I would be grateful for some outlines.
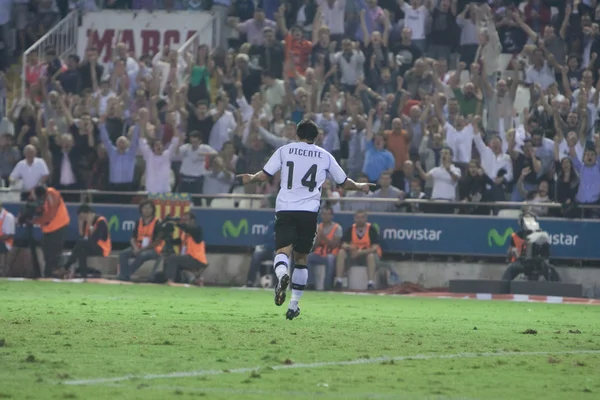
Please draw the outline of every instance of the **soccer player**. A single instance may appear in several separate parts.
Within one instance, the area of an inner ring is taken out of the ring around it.
[[[306,265],[307,255],[311,252],[316,235],[318,215],[321,201],[321,189],[328,171],[338,185],[343,185],[344,189],[368,192],[373,183],[357,183],[348,178],[333,156],[322,148],[314,144],[319,132],[315,123],[309,120],[303,120],[297,126],[296,134],[298,141],[282,146],[275,151],[262,170],[254,174],[246,174],[238,175],[244,184],[254,183],[267,180],[281,170],[281,186],[276,201],[275,237],[276,245],[276,255],[274,261],[274,270],[279,282],[275,288],[275,304],[280,307],[285,301],[287,288],[290,282],[288,271],[289,260],[293,250],[295,266],[291,281],[292,295],[285,318],[291,320],[300,315],[298,304],[306,285],[309,274]]]

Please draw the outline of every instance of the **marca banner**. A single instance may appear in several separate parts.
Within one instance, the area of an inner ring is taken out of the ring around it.
[[[88,35],[92,34],[92,39],[100,54],[102,62],[109,62],[112,57],[112,50],[118,42],[123,42],[139,57],[146,54],[155,54],[166,45],[174,49],[178,48],[197,31],[201,32],[200,37],[200,43],[212,45],[212,17],[210,13],[197,11],[177,11],[173,12],[159,11],[128,11],[102,10],[104,11],[84,13],[78,35],[78,54],[84,54],[88,41]]]
[[[370,214],[368,218],[380,232],[382,249],[389,253],[411,253],[457,255],[504,256],[510,243],[510,235],[518,228],[516,220],[497,217],[446,215],[408,214]],[[206,245],[211,246],[250,247],[265,243],[273,238],[265,238],[269,223],[274,217],[273,210],[249,210],[233,209],[223,210],[207,208],[193,209],[197,221],[203,229]],[[551,250],[553,258],[600,260],[600,249],[596,241],[600,234],[600,221],[588,220],[540,219],[540,227],[550,234],[552,245]],[[135,223],[139,218],[138,206],[124,205],[94,205],[95,212],[106,217],[109,222],[112,240],[116,243],[127,243],[131,236]],[[75,240],[77,235],[76,216],[77,206],[68,206],[71,217],[69,240]],[[334,219],[346,229],[353,223],[353,215],[348,213],[337,213]],[[5,208],[17,215],[19,208],[18,204],[5,204]],[[177,215],[187,208],[178,206],[170,215]],[[23,238],[25,228],[18,228],[17,237]]]

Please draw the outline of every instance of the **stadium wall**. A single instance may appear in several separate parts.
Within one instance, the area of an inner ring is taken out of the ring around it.
[[[518,230],[517,219],[492,216],[476,216],[427,214],[371,213],[368,220],[375,225],[381,234],[381,243],[384,253],[399,255],[405,253],[412,254],[499,257],[505,257],[512,230]],[[194,208],[194,213],[198,222],[202,226],[206,243],[209,248],[250,248],[266,243],[265,235],[269,223],[273,218],[273,210]],[[547,218],[540,220],[541,227],[550,233],[552,242],[552,259],[600,260],[600,251],[597,245],[597,239],[600,235],[600,220],[572,220]],[[128,243],[135,223],[139,218],[138,206],[132,205],[99,205],[94,205],[96,213],[107,217],[113,243],[120,244]],[[68,240],[73,241],[77,239],[77,224],[76,211],[79,205],[67,205],[72,219],[68,234]],[[335,215],[335,221],[346,227],[351,226],[354,216],[350,213],[341,212]],[[14,204],[4,204],[7,209],[16,215],[21,206]],[[17,230],[17,237],[24,234],[24,229]]]
[[[400,261],[384,263],[396,271],[402,282],[418,283],[426,288],[439,287],[448,287],[448,281],[455,279],[486,279],[499,280],[508,265],[497,263],[429,262]],[[240,286],[246,283],[246,278],[251,259],[250,255],[234,255],[218,253],[208,255],[209,267],[203,275],[206,283],[230,286]],[[556,267],[564,283],[578,283],[583,285],[585,297],[600,298],[600,268]]]

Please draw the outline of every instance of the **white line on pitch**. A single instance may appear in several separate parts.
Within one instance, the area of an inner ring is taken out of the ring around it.
[[[459,397],[451,397],[440,395],[429,396],[408,394],[387,394],[370,392],[368,393],[342,393],[330,392],[327,387],[323,387],[321,390],[312,392],[308,391],[292,391],[276,390],[254,389],[241,389],[210,387],[197,387],[152,385],[138,387],[138,389],[178,391],[184,393],[215,393],[246,396],[251,395],[287,397],[332,398],[351,399],[349,398],[372,399],[416,400],[477,400],[473,398]],[[123,388],[131,387],[127,385],[118,383],[106,385],[110,387]]]
[[[600,354],[600,350],[572,350],[574,351],[544,352],[511,352],[477,353],[435,354],[429,355],[425,354],[421,354],[409,356],[389,357],[367,358],[360,358],[355,360],[307,363],[301,363],[286,365],[277,365],[263,368],[274,370],[279,370],[312,368],[316,368],[328,366],[343,366],[373,364],[392,361],[427,360],[474,358],[501,357],[530,356],[563,355],[571,355]],[[62,384],[69,385],[89,385],[113,383],[135,379],[142,380],[150,380],[194,377],[227,374],[226,373],[234,374],[247,373],[260,370],[262,367],[247,367],[242,368],[211,370],[201,370],[182,372],[177,372],[162,374],[128,375],[119,377],[86,379],[78,380],[70,380],[62,382]]]

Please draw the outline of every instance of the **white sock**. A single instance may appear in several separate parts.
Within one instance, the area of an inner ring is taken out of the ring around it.
[[[286,254],[282,253],[277,253],[274,259],[274,270],[278,280],[280,280],[284,275],[288,274],[288,270],[289,260]]]
[[[297,310],[299,301],[302,296],[304,290],[308,279],[308,269],[304,266],[300,265],[296,265],[291,279],[292,283],[292,294],[290,304],[288,308],[293,310]]]

